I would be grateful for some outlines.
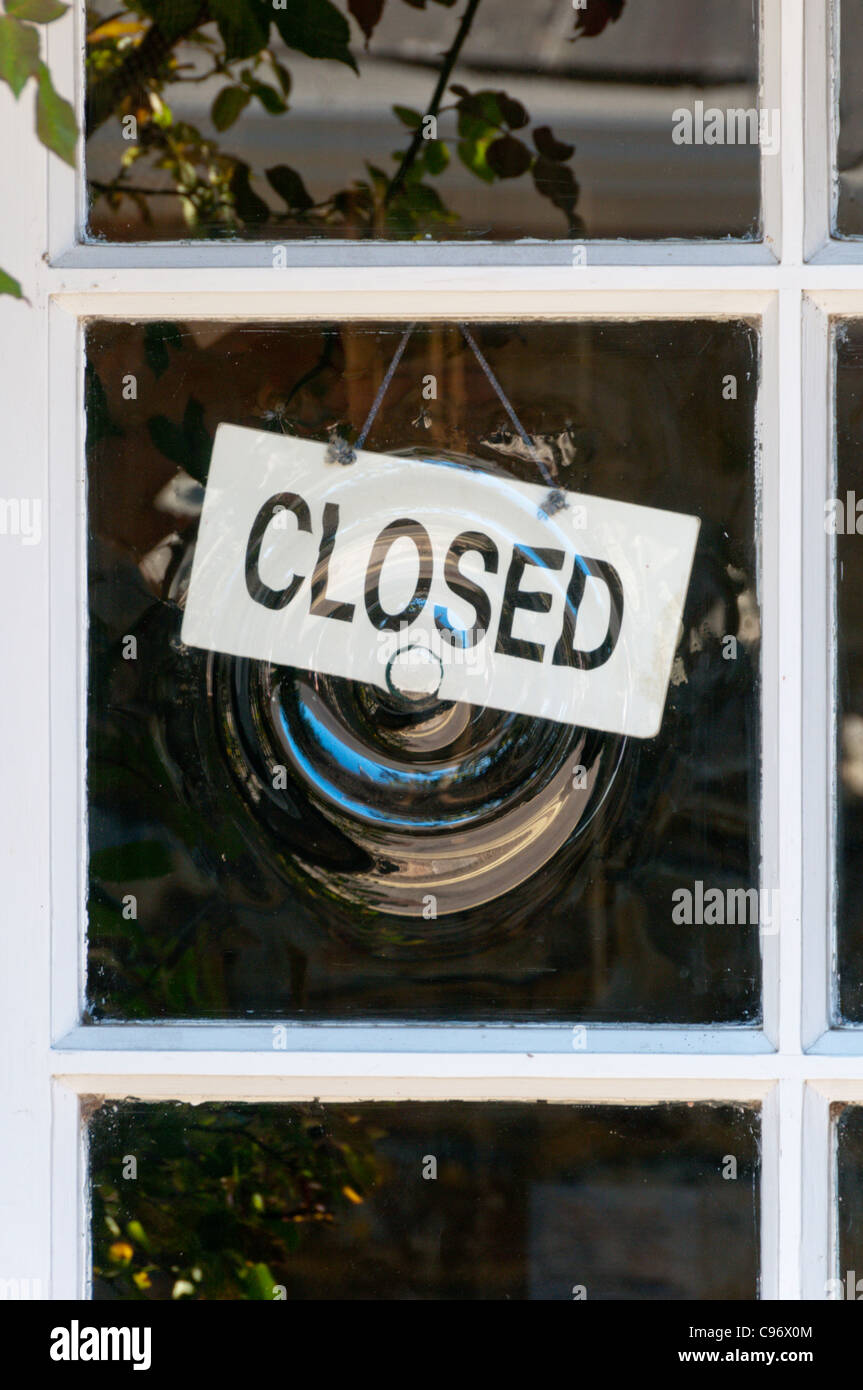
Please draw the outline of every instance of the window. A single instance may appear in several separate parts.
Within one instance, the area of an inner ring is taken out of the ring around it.
[[[4,1163],[9,1259],[0,1276],[53,1297],[315,1298],[346,1250],[358,1269],[350,1296],[386,1297],[409,1265],[412,1297],[845,1298],[859,1240],[853,1161],[863,1073],[856,893],[856,527],[831,525],[855,493],[863,281],[853,219],[852,7],[812,0],[692,6],[416,4],[311,4],[339,18],[320,57],[269,24],[267,57],[253,32],[173,33],[165,61],[118,98],[116,72],[178,8],[151,0],[139,8],[81,5],[37,31],[57,92],[73,97],[81,131],[75,171],[38,145],[27,107],[7,101],[17,172],[3,259],[30,301],[0,300],[8,335],[2,569],[8,608],[8,679],[0,688],[11,794],[0,805],[4,917],[16,927],[2,984],[10,1126]],[[512,683],[503,706],[469,701],[470,663],[458,672],[457,727],[436,722],[437,686],[352,677],[353,636],[296,666],[275,652],[218,650],[184,639],[191,593],[199,593],[212,468],[241,437],[270,469],[300,440],[342,518],[270,495],[258,532],[223,529],[249,562],[243,600],[290,616],[330,556],[328,596],[366,622],[406,614],[469,640],[470,608],[440,596],[441,554],[425,575],[423,537],[465,497],[488,545],[458,559],[491,610],[475,629],[511,655],[543,667],[543,679]],[[649,609],[647,513],[682,539],[666,546],[684,579],[665,588],[658,728],[632,729],[628,684],[587,685],[617,646],[636,682],[635,615]],[[625,565],[551,540],[576,522],[581,500],[634,529]],[[417,583],[403,595],[367,552],[393,515],[411,520],[386,553],[411,558]],[[542,703],[557,649],[592,711],[589,724]],[[377,596],[335,588],[346,525]],[[237,1265],[214,1229],[223,1177],[236,1183]],[[445,98],[429,112],[440,51],[463,27]],[[183,1162],[197,1163],[210,1184],[197,1207],[181,1192]],[[389,511],[427,480],[422,517]],[[567,559],[589,630],[569,610]],[[348,510],[384,467],[389,486]],[[633,1232],[650,1249],[649,1269],[631,1257]],[[275,132],[296,132],[290,157]]]

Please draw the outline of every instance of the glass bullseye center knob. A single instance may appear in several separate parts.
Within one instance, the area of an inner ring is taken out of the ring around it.
[[[389,660],[386,671],[387,684],[391,692],[404,700],[415,702],[425,701],[436,696],[442,682],[444,672],[441,660],[426,646],[415,644],[400,648]]]

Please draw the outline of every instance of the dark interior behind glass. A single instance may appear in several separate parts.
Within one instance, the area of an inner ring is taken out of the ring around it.
[[[752,1299],[757,1297],[759,1124],[757,1108],[730,1104],[675,1104],[638,1107],[448,1101],[326,1105],[104,1103],[90,1119],[93,1267],[95,1299],[604,1300]]]

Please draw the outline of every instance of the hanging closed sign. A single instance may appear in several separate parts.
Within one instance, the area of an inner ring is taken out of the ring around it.
[[[572,493],[564,494],[565,505],[550,515],[544,510],[549,488],[460,465],[359,452],[350,468],[327,462],[325,445],[222,424],[216,436],[182,627],[184,644],[377,685],[408,702],[460,701],[635,737],[654,737],[660,727],[700,523],[695,517]]]

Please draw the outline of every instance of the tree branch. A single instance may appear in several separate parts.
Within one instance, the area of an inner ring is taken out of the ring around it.
[[[426,115],[437,115],[451,75],[473,22],[481,0],[469,0],[464,16],[450,48],[445,55],[443,64]],[[389,205],[393,199],[403,188],[406,177],[414,163],[423,141],[422,122],[416,129],[399,167],[387,190],[384,201],[385,205]]]

